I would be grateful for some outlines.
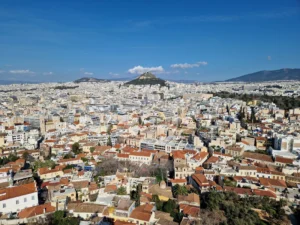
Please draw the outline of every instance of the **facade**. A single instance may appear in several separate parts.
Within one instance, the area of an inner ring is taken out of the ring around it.
[[[30,207],[38,205],[38,195],[36,186],[35,182],[31,183],[18,186],[3,188],[5,189],[0,189],[0,211],[4,213],[19,212],[24,209],[28,207]]]

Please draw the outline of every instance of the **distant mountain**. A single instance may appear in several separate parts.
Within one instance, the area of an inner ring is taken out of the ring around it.
[[[109,80],[103,79],[94,78],[90,77],[85,77],[78,79],[73,82],[75,83],[90,82],[99,82],[104,83],[109,82]]]
[[[162,86],[166,86],[166,81],[162,79],[156,77],[156,76],[149,72],[145,72],[147,73],[144,73],[135,79],[130,81],[124,84],[127,85],[156,85],[158,84]]]
[[[233,78],[225,81],[234,82],[260,82],[267,81],[286,80],[300,80],[300,69],[281,69],[279,70],[274,70],[268,71],[266,70],[244,75],[239,77]]]

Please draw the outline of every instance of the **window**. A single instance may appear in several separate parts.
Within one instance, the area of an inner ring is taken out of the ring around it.
[[[27,202],[27,198],[24,198],[24,202]]]
[[[3,208],[6,208],[6,203],[3,203]]]
[[[16,204],[19,204],[19,200],[16,200]]]
[[[31,199],[34,200],[35,200],[35,196],[32,196]]]

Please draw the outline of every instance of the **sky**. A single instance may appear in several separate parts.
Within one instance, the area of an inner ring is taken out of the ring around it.
[[[172,80],[196,80],[206,82],[223,80],[262,70],[269,70],[285,68],[300,68],[300,0],[253,0],[249,1],[233,0],[226,1],[222,0],[84,0],[35,0],[1,0],[0,15],[0,80],[9,80],[51,82],[56,81],[60,82],[71,81],[82,77],[113,78],[135,77],[144,72],[149,71],[162,78]]]

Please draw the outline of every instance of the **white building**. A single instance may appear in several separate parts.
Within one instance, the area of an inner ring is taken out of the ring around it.
[[[5,188],[0,190],[0,212],[7,213],[18,212],[25,208],[34,206],[38,205],[38,195],[36,186],[35,182],[31,183],[18,186],[10,187]]]

